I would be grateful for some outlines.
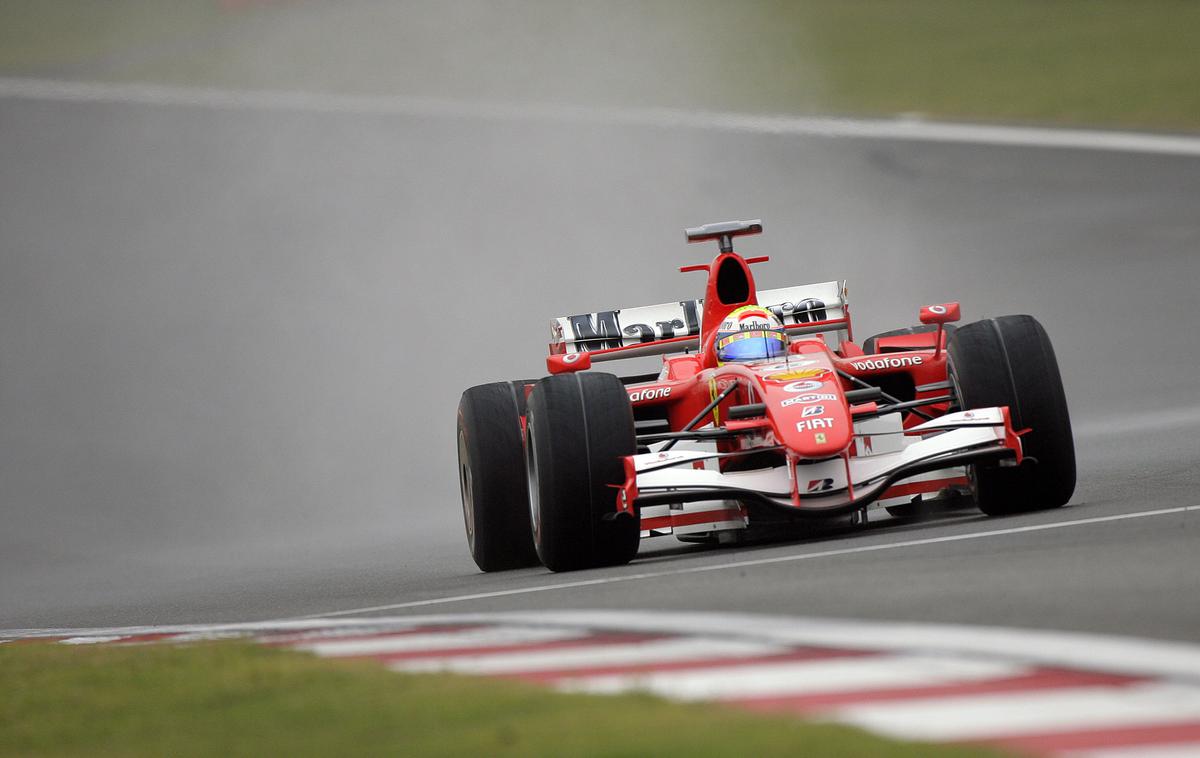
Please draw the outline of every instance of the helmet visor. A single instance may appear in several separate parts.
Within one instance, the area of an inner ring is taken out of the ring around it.
[[[781,330],[752,330],[719,336],[716,345],[717,359],[722,362],[739,362],[760,360],[779,357],[787,352],[787,339]]]

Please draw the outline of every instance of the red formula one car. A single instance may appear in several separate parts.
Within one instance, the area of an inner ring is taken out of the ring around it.
[[[1064,392],[1050,340],[1036,319],[1022,315],[986,319],[956,328],[960,307],[954,302],[923,307],[917,325],[854,343],[844,281],[758,291],[749,266],[767,258],[743,258],[731,247],[734,237],[762,232],[761,221],[716,223],[687,230],[688,241],[717,241],[721,252],[710,264],[684,267],[681,271],[708,271],[705,299],[554,318],[547,377],[535,382],[500,382],[469,388],[458,409],[458,458],[467,537],[475,561],[485,572],[541,563],[556,571],[626,563],[637,553],[640,538],[670,533],[689,541],[735,542],[757,532],[777,532],[805,519],[843,517],[865,523],[869,508],[880,507],[902,516],[933,500],[969,496],[989,516],[1056,507],[1068,502],[1075,485],[1074,445]],[[587,370],[600,361],[666,354],[656,374],[625,377]]]

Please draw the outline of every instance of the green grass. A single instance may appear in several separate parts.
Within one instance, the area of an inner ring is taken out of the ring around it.
[[[0,3],[0,74],[257,88],[680,107],[783,113],[882,115],[917,112],[930,117],[1189,130],[1200,130],[1200,4],[1184,0],[616,0],[343,0],[333,3],[293,0],[262,0],[241,4],[209,0],[5,0]]]
[[[7,74],[56,74],[75,70],[81,74],[90,70],[102,76],[108,59],[157,49],[158,57],[170,57],[173,50],[180,50],[197,37],[211,33],[230,19],[220,12],[216,2],[177,2],[156,0],[0,0],[0,70]]]
[[[1178,0],[925,0],[915,2],[826,0],[809,4],[808,20],[816,58],[823,62],[827,77],[825,102],[835,111],[866,113],[921,112],[948,118],[1037,121],[1178,129],[1200,128],[1200,49],[1195,32],[1200,28],[1200,4]]]
[[[540,688],[502,681],[438,675],[397,675],[369,662],[329,661],[294,652],[235,642],[181,646],[66,646],[50,644],[12,644],[0,646],[0,756],[76,755],[99,756],[320,755],[703,756],[707,755],[941,757],[995,755],[981,750],[891,742],[845,727],[746,713],[709,705],[672,703],[646,696],[600,697],[556,694]]]

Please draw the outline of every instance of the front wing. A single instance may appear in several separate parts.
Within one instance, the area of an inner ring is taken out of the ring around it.
[[[763,506],[798,517],[839,515],[861,509],[881,498],[905,491],[905,484],[931,481],[927,474],[985,461],[1003,461],[1015,466],[1023,460],[1019,436],[1012,428],[1007,407],[994,407],[948,414],[897,434],[923,437],[894,452],[865,456],[845,454],[824,460],[808,460],[789,455],[787,465],[750,471],[725,472],[700,466],[726,454],[704,451],[673,450],[629,456],[625,459],[626,481],[618,496],[618,510],[641,513],[643,532],[671,526],[677,532],[742,528],[747,521],[743,504]]]

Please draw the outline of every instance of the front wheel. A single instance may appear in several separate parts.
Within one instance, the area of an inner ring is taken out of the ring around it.
[[[459,473],[465,527],[471,554],[479,569],[488,572],[536,565],[538,561],[533,542],[529,516],[521,422],[525,409],[524,382],[498,382],[474,387],[464,392],[459,405],[457,429]]]
[[[971,476],[979,509],[991,516],[1055,508],[1068,502],[1076,485],[1075,451],[1068,409],[1054,350],[1043,327],[1032,316],[1016,315],[983,320],[959,327],[949,345],[949,372],[962,409],[1008,405],[1014,430],[1031,429],[1021,437],[1023,453],[1028,459],[1020,467],[1003,467],[993,464],[974,464]]]
[[[636,453],[634,420],[627,393],[619,379],[611,374],[587,373],[547,377],[539,382],[529,397],[527,416],[527,469],[534,542],[540,561],[554,572],[628,563],[637,552],[640,534],[637,518],[616,512],[617,487],[624,483],[625,473],[622,458]]]

